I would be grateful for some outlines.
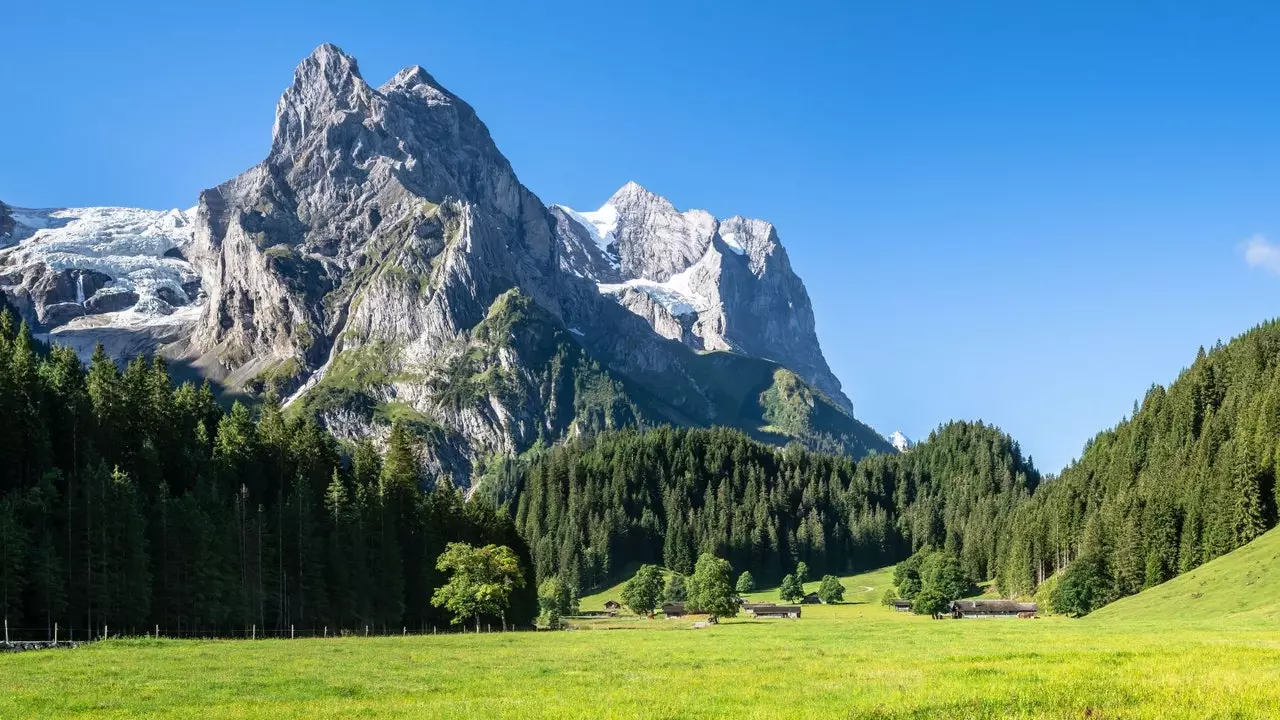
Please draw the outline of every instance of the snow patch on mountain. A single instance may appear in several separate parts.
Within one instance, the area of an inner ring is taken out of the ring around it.
[[[616,267],[616,250],[609,249],[616,243],[616,231],[619,217],[616,208],[607,203],[595,211],[578,212],[568,206],[560,205],[554,206],[562,210],[585,230],[604,256]]]
[[[17,243],[0,251],[0,275],[10,291],[30,296],[42,278],[67,278],[73,285],[60,295],[49,291],[40,298],[47,303],[74,303],[99,316],[94,323],[109,321],[132,327],[152,316],[166,315],[195,301],[199,293],[199,276],[181,254],[181,248],[193,238],[195,209],[159,211],[116,207],[89,207],[85,208],[45,209],[12,208],[12,216],[18,226]],[[96,277],[101,280],[86,293],[85,277]]]
[[[738,240],[736,233],[732,232],[721,232],[721,238],[731,251],[740,256],[746,255],[746,249]]]
[[[905,435],[899,431],[894,431],[889,437],[890,443],[900,452],[904,452],[911,448],[912,444],[910,440]]]

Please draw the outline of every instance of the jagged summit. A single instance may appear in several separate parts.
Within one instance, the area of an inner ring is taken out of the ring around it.
[[[853,408],[821,354],[808,293],[793,271],[773,226],[768,222],[736,216],[719,220],[703,209],[679,211],[669,200],[632,181],[625,184],[596,211],[582,212],[563,206],[554,206],[562,247],[560,265],[573,275],[595,281],[598,290],[646,321],[657,333],[701,351],[727,350],[774,360],[796,371],[849,412]]]
[[[150,331],[118,355],[160,351],[233,393],[276,391],[293,409],[314,416],[338,436],[352,439],[384,433],[390,418],[406,419],[429,436],[428,464],[466,483],[477,460],[514,453],[577,433],[642,423],[738,427],[772,441],[835,444],[857,455],[888,450],[883,438],[848,415],[850,407],[817,344],[809,300],[770,224],[676,209],[667,199],[629,181],[595,212],[548,207],[521,183],[475,111],[418,65],[406,67],[376,90],[365,82],[354,59],[327,43],[302,60],[277,106],[272,147],[262,162],[204,193],[196,210],[162,218],[183,241],[122,247],[113,269],[71,272],[23,259],[35,256],[26,211],[1,213],[0,241],[16,244],[0,256],[0,280],[27,293],[19,309],[35,321],[90,323],[115,333],[115,303],[174,310],[164,333]],[[36,239],[52,250],[58,236],[44,230]]]

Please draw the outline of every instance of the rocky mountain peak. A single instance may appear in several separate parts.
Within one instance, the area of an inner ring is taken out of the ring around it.
[[[606,205],[618,208],[656,207],[666,211],[677,212],[674,206],[666,198],[656,194],[634,181],[629,181],[620,188],[606,201]]]
[[[579,212],[563,206],[554,207],[561,244],[561,265],[571,274],[595,281],[598,290],[648,322],[659,334],[702,351],[727,350],[777,361],[820,389],[847,412],[853,408],[825,361],[815,332],[813,312],[806,289],[792,269],[772,223],[738,216],[719,220],[703,209],[680,211],[670,201],[634,182],[627,182],[597,211]]]
[[[324,128],[341,123],[348,118],[366,116],[375,108],[375,94],[360,74],[356,61],[332,44],[323,44],[301,62],[295,70],[293,83],[283,94],[277,106],[273,136],[272,155],[279,157],[296,155],[309,136],[321,134]]]

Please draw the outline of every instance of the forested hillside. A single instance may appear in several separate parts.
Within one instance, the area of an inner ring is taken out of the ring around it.
[[[809,452],[793,446],[781,450],[752,440],[737,431],[660,428],[646,433],[624,430],[574,442],[542,454],[520,475],[516,522],[532,551],[539,579],[557,575],[582,591],[594,587],[631,562],[659,563],[687,573],[700,553],[711,552],[729,560],[736,572],[746,571],[772,582],[804,560],[814,575],[843,574],[896,562],[925,544],[954,550],[973,577],[987,577],[1000,550],[1001,530],[1040,479],[1009,436],[984,424],[955,422],[938,429],[929,440],[904,455],[878,455],[855,463],[851,458]]]
[[[1081,613],[1159,583],[1249,542],[1276,524],[1276,465],[1280,450],[1280,324],[1273,320],[1207,352],[1201,349],[1194,362],[1170,387],[1153,386],[1129,418],[1090,441],[1078,462],[1065,469],[1060,477],[1044,484],[1028,504],[1017,512],[1012,540],[1000,574],[1000,585],[1007,593],[1024,594],[1057,571],[1058,596],[1068,612]]]
[[[234,633],[255,625],[262,630],[385,629],[443,624],[448,618],[429,604],[432,589],[443,582],[434,561],[449,540],[506,544],[529,560],[509,518],[484,502],[467,503],[448,481],[421,493],[420,470],[403,427],[393,428],[384,458],[367,442],[354,448],[349,463],[342,461],[336,441],[311,420],[286,418],[274,404],[266,404],[256,422],[241,404],[224,414],[208,389],[186,384],[174,390],[163,362],[134,361],[122,372],[100,352],[86,369],[69,348],[41,348],[7,308],[0,312],[0,494],[0,611],[14,628],[102,628],[143,631],[159,624],[165,633]],[[508,617],[527,622],[534,612],[531,586],[518,596]]]

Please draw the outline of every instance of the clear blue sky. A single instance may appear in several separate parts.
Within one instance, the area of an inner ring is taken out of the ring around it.
[[[1131,2],[840,3],[270,3],[49,3],[38,9],[9,2],[0,19],[0,199],[23,206],[111,204],[190,207],[199,192],[258,162],[268,149],[274,104],[298,61],[320,42],[333,41],[358,58],[365,77],[376,86],[406,65],[421,64],[476,107],[524,182],[547,201],[591,209],[632,178],[682,206],[773,220],[812,295],[823,347],[863,419],[884,433],[899,429],[916,439],[949,418],[982,418],[1009,430],[1045,471],[1055,472],[1077,454],[1088,437],[1119,420],[1152,382],[1169,383],[1197,350],[1275,315],[1280,288],[1280,169],[1280,11],[1274,4]]]

